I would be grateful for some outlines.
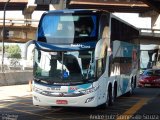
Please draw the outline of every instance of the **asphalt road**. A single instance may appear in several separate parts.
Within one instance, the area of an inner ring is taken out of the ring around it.
[[[107,109],[97,108],[87,108],[59,107],[55,107],[53,108],[49,107],[33,106],[32,103],[31,92],[27,92],[24,94],[18,94],[20,93],[14,94],[12,93],[11,88],[9,89],[7,93],[11,90],[11,93],[6,95],[2,88],[1,90],[0,88],[0,95],[3,97],[0,97],[0,120],[104,120],[102,119],[109,120],[160,120],[160,88],[138,88],[136,89],[134,94],[130,97],[122,96],[116,99],[116,100],[113,106],[108,107]],[[23,89],[19,91],[23,92]]]

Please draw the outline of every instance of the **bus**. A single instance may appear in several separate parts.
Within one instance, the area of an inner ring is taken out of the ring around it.
[[[40,19],[36,35],[36,40],[33,40],[26,43],[26,49],[31,44],[35,44],[33,61],[34,65],[33,66],[33,104],[41,106],[59,106],[82,107],[94,107],[101,106],[106,107],[113,104],[116,98],[126,93],[131,96],[136,85],[139,72],[139,42],[138,37],[140,31],[133,26],[115,16],[107,11],[99,10],[73,9],[66,9],[64,10],[57,10],[45,12]]]
[[[141,44],[140,47],[140,68],[142,71],[148,69],[156,68],[157,67],[158,69],[159,65],[159,45],[157,44]]]

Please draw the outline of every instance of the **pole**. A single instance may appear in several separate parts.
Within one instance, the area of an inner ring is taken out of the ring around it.
[[[71,0],[65,0],[65,9],[69,9],[69,7]]]
[[[5,48],[4,47],[5,33],[5,22],[6,10],[7,4],[11,1],[9,0],[5,3],[4,7],[4,11],[3,22],[3,31],[2,44],[2,64],[1,69],[3,73],[4,71],[4,65],[3,67],[4,61],[4,52]]]

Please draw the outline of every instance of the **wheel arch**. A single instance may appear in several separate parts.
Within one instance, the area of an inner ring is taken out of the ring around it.
[[[113,86],[114,91],[115,93],[114,94],[116,98],[117,96],[118,84],[116,80],[115,79]]]

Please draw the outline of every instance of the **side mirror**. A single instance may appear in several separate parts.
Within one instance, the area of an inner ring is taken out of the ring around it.
[[[25,61],[27,59],[27,55],[28,47],[32,44],[34,44],[35,40],[31,40],[27,42],[26,43],[25,45],[24,56]]]

